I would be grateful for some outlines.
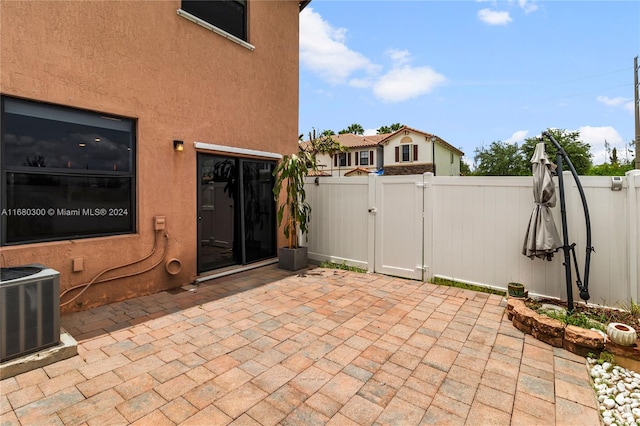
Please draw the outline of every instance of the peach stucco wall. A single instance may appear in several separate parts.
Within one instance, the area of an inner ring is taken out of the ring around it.
[[[249,1],[249,43],[255,46],[254,52],[176,15],[181,1],[30,1],[0,0],[0,93],[8,95],[130,117],[137,119],[137,234],[1,247],[0,266],[9,266],[37,262],[61,271],[61,290],[90,281],[101,270],[144,257],[152,250],[154,238],[153,217],[160,214],[166,217],[169,246],[166,258],[180,258],[183,272],[175,276],[167,274],[162,263],[147,273],[93,286],[66,310],[87,308],[190,283],[196,275],[196,152],[192,143],[196,141],[286,154],[297,150],[298,93],[298,1]],[[145,269],[161,259],[165,241],[159,241],[158,250],[147,260],[117,272],[128,273]],[[184,153],[173,152],[173,139],[185,140]],[[73,258],[84,259],[84,271],[72,272]]]

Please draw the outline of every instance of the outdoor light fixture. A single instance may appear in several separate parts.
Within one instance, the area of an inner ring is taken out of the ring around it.
[[[612,179],[611,190],[614,191],[621,191],[622,189],[622,187],[623,181],[621,176],[613,176]]]
[[[319,184],[319,177],[315,177],[314,182],[317,187]]]
[[[178,152],[182,152],[184,149],[184,142],[181,140],[174,140],[173,143],[174,150]]]

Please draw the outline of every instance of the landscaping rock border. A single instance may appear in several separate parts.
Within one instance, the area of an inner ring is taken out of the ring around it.
[[[565,324],[558,320],[542,315],[527,307],[523,299],[509,297],[507,301],[507,315],[516,329],[531,335],[537,339],[555,347],[561,347],[575,354],[585,357],[589,354],[593,354],[597,359],[602,351],[606,351],[614,355],[618,365],[634,371],[640,371],[640,338],[636,341],[635,345],[629,347],[618,345],[607,339],[595,331]]]

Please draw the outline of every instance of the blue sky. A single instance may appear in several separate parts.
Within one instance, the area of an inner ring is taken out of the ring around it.
[[[633,91],[633,58],[640,54],[640,1],[626,1],[371,1],[313,0],[300,15],[300,103],[299,132],[307,135],[310,129],[339,131],[352,123],[359,123],[371,134],[380,126],[398,122],[437,135],[465,152],[466,161],[472,161],[475,149],[497,140],[519,143],[549,127],[580,131],[582,140],[591,144],[594,164],[604,163],[604,140],[624,156],[624,145],[634,139]]]

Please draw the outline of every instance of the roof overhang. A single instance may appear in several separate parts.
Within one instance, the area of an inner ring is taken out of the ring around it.
[[[312,1],[310,0],[300,0],[299,3],[299,10],[300,12]]]

